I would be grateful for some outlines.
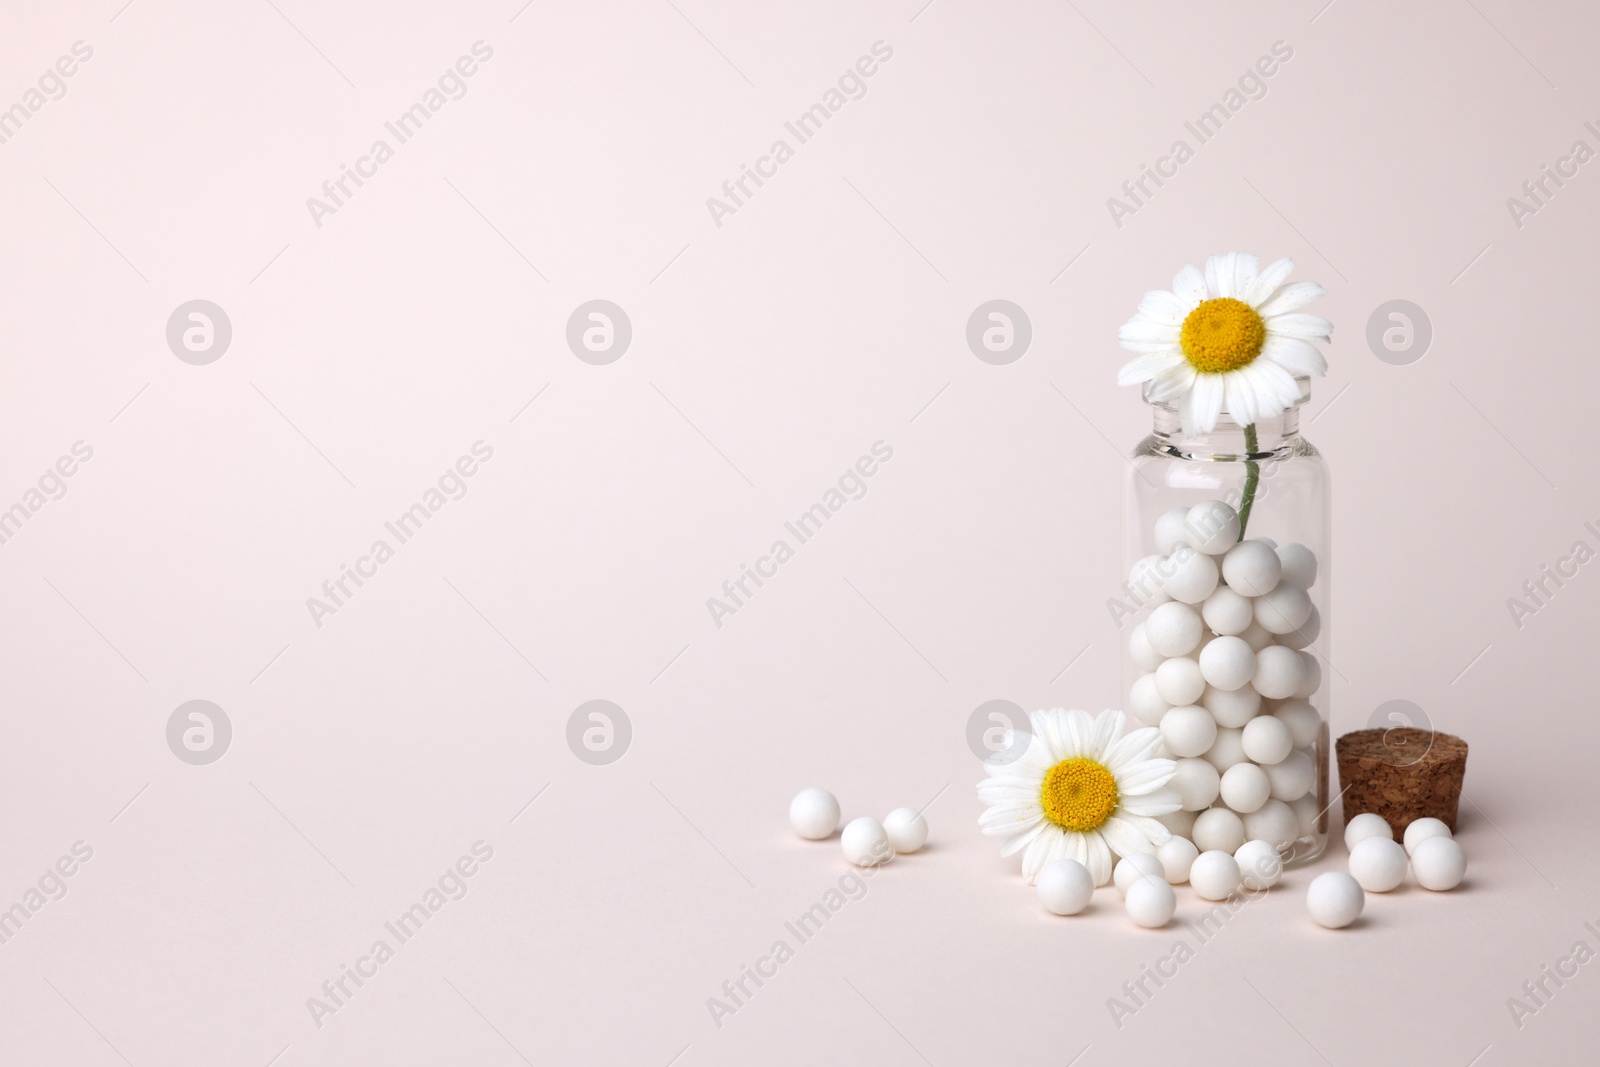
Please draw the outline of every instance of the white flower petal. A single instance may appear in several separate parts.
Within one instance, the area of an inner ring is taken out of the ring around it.
[[[1152,381],[1149,392],[1150,400],[1159,403],[1164,403],[1183,396],[1191,391],[1198,376],[1192,365],[1181,358],[1159,374]]]
[[[1041,817],[1037,824],[1026,831],[1009,839],[1002,844],[1001,853],[1002,857],[1012,855],[1026,847],[1048,828],[1054,828],[1052,824]]]
[[[1102,886],[1111,880],[1113,864],[1110,849],[1099,831],[1084,835],[1086,851],[1085,865],[1089,871],[1096,886]]]
[[[1144,794],[1133,796],[1125,796],[1122,800],[1120,810],[1125,817],[1162,815],[1177,811],[1181,806],[1180,796],[1172,789],[1160,788]]]
[[[1022,869],[1025,880],[1031,885],[1035,883],[1039,874],[1050,860],[1051,853],[1058,845],[1058,840],[1061,836],[1061,831],[1052,825],[1046,832],[1034,838],[1028,846],[1023,858]]]
[[[1249,294],[1240,298],[1257,309],[1287,278],[1294,268],[1293,259],[1283,258],[1274,262],[1259,273]]]
[[[1326,373],[1327,362],[1318,349],[1307,341],[1292,337],[1269,335],[1262,349],[1265,361],[1283,368],[1292,375],[1305,376],[1320,376]]]
[[[1180,416],[1185,432],[1190,434],[1209,433],[1214,430],[1223,407],[1224,395],[1223,375],[1196,373],[1193,385],[1180,405]]]
[[[1176,347],[1180,340],[1181,330],[1179,326],[1151,322],[1136,318],[1123,325],[1119,330],[1118,337],[1125,347],[1128,343],[1159,343],[1169,347]]]
[[[1282,285],[1264,302],[1256,310],[1264,319],[1297,310],[1307,305],[1323,295],[1327,291],[1320,284],[1309,281],[1301,281]]]
[[[1240,253],[1231,252],[1209,257],[1206,264],[1206,277],[1208,288],[1216,297],[1237,297],[1235,280]]]
[[[1151,758],[1160,742],[1160,731],[1155,727],[1142,727],[1128,733],[1117,741],[1105,754],[1105,761],[1109,769],[1118,774],[1131,770]]]
[[[1154,847],[1146,836],[1131,824],[1116,816],[1112,816],[1100,828],[1100,833],[1113,852],[1124,857],[1137,854],[1148,854],[1154,852]]]
[[[1233,268],[1233,294],[1235,298],[1243,300],[1253,291],[1259,272],[1259,261],[1256,255],[1248,253],[1235,253]]]
[[[1172,836],[1171,832],[1161,823],[1153,818],[1140,815],[1125,814],[1121,817],[1155,846],[1166,843]],[[1173,798],[1175,803],[1176,799],[1174,794]]]
[[[1070,739],[1071,748],[1070,757],[1094,757],[1092,746],[1094,734],[1094,719],[1085,711],[1074,709],[1066,712],[1066,734]]]
[[[1300,387],[1288,370],[1271,360],[1257,360],[1243,371],[1247,376],[1258,398],[1260,417],[1272,417],[1295,405],[1300,398]]]
[[[1113,774],[1117,774],[1117,768],[1109,763],[1107,758],[1113,744],[1123,732],[1125,720],[1122,712],[1115,709],[1104,709],[1094,720],[1094,732],[1091,745],[1094,758],[1104,763]]]
[[[1226,390],[1225,407],[1234,420],[1241,426],[1254,423],[1262,415],[1260,398],[1245,367],[1224,375]]]
[[[1194,306],[1173,292],[1164,290],[1152,290],[1144,295],[1138,308],[1138,314],[1151,322],[1160,323],[1179,328]]]
[[[1302,313],[1286,313],[1274,315],[1263,320],[1268,336],[1280,335],[1308,340],[1330,340],[1333,327],[1330,321],[1318,316]]]
[[[1186,265],[1175,275],[1173,283],[1173,293],[1186,307],[1185,315],[1203,301],[1215,295],[1208,288],[1205,275],[1193,265]]]
[[[1176,761],[1162,758],[1147,760],[1135,765],[1117,778],[1119,795],[1129,797],[1149,794],[1165,786],[1174,776],[1176,769]]]
[[[1073,859],[1087,867],[1088,849],[1085,835],[1075,832],[1068,831],[1063,834],[1066,846],[1065,858]]]
[[[1148,381],[1179,364],[1186,362],[1176,348],[1169,348],[1139,354],[1118,372],[1117,383],[1122,386],[1141,383]]]

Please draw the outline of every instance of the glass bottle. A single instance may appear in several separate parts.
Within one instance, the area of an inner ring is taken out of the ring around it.
[[[1211,807],[1235,812],[1246,839],[1271,839],[1289,867],[1308,862],[1323,853],[1328,835],[1329,778],[1330,488],[1324,458],[1299,432],[1299,408],[1309,398],[1309,381],[1302,378],[1299,402],[1282,414],[1242,427],[1224,411],[1212,433],[1185,434],[1175,404],[1151,402],[1153,430],[1135,449],[1125,482],[1124,549],[1129,578],[1113,608],[1124,648],[1123,671],[1129,714],[1138,724],[1162,726],[1164,756],[1204,760],[1218,771],[1215,786],[1205,767],[1181,765],[1173,784],[1186,796],[1186,813],[1161,818],[1170,828],[1194,839],[1199,850],[1230,845],[1237,832],[1228,815],[1205,815]],[[1147,629],[1151,614],[1170,600],[1187,605],[1201,618],[1196,647],[1183,653],[1194,620],[1171,608]],[[1186,663],[1163,668],[1168,659],[1192,659],[1206,687],[1191,701],[1196,671]],[[1205,654],[1207,647],[1224,635],[1250,645],[1251,657],[1234,640]],[[1270,544],[1243,548],[1229,558],[1235,542],[1265,540]],[[1261,717],[1276,717],[1283,726],[1250,723]],[[1238,764],[1253,764],[1260,769],[1226,773]],[[1257,806],[1264,776],[1270,797]],[[1242,539],[1233,533],[1232,515],[1244,529]],[[1210,570],[1216,569],[1215,589],[1207,593]],[[1285,732],[1290,738],[1289,752],[1280,756]],[[1210,729],[1194,707],[1209,712]],[[1230,690],[1245,672],[1250,680]]]

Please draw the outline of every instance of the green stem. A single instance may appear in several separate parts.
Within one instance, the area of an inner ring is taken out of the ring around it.
[[[1246,464],[1247,473],[1238,515],[1240,522],[1240,540],[1243,540],[1253,505],[1259,481],[1260,470],[1257,462],[1247,459]],[[1259,449],[1255,423],[1250,423],[1243,429],[1247,454],[1253,454]]]

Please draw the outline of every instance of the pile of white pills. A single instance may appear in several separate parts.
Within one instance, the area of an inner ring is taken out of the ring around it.
[[[1248,840],[1263,840],[1282,850],[1311,833],[1321,810],[1315,794],[1318,783],[1315,749],[1323,730],[1323,718],[1312,701],[1322,684],[1321,662],[1308,648],[1321,632],[1320,616],[1307,591],[1317,582],[1318,559],[1305,545],[1260,538],[1240,539],[1240,521],[1233,508],[1218,499],[1164,512],[1153,527],[1157,554],[1140,559],[1132,568],[1128,589],[1151,611],[1128,635],[1129,654],[1141,672],[1129,691],[1128,710],[1140,724],[1160,728],[1163,755],[1178,762],[1172,786],[1179,794],[1183,811],[1160,818],[1172,833],[1189,839],[1199,852],[1232,853]]]
[[[1199,853],[1191,840],[1175,835],[1152,854],[1136,854],[1119,859],[1113,870],[1112,885],[1123,900],[1125,912],[1134,923],[1145,928],[1162,928],[1175,916],[1178,898],[1174,887],[1188,882],[1196,896],[1204,901],[1224,901],[1244,890],[1255,892],[1267,890],[1277,883],[1284,867],[1277,847],[1264,839],[1244,842],[1231,854],[1220,849]],[[1046,865],[1036,882],[1040,901],[1048,911],[1058,915],[1077,915],[1089,907],[1096,885],[1083,863],[1065,858]]]
[[[1356,815],[1346,824],[1345,837],[1349,853],[1349,874],[1368,892],[1388,892],[1404,882],[1408,867],[1421,887],[1434,891],[1448,891],[1459,885],[1466,872],[1466,858],[1463,850],[1445,823],[1435,817],[1413,820],[1407,827],[1402,841],[1395,842],[1391,827],[1381,816],[1370,812]]]
[[[926,842],[929,830],[926,818],[913,808],[896,808],[881,821],[865,816],[852,819],[844,828],[840,836],[841,848],[846,859],[856,866],[867,867],[889,862],[898,854],[917,852]],[[802,790],[790,801],[789,816],[791,827],[800,837],[810,840],[822,840],[831,836],[839,827],[841,811],[838,801],[829,790],[813,787]]]
[[[1466,871],[1466,855],[1446,824],[1435,818],[1420,818],[1408,824],[1401,842],[1394,840],[1392,828],[1381,816],[1371,812],[1354,815],[1346,824],[1344,835],[1349,854],[1347,872],[1325,872],[1312,882],[1307,895],[1307,908],[1316,923],[1334,930],[1350,925],[1362,912],[1366,893],[1386,893],[1402,885],[1409,869],[1421,887],[1438,892],[1452,890],[1461,883]]]

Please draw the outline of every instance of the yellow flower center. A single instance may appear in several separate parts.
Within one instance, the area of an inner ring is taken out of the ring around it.
[[[1114,777],[1108,769],[1094,760],[1078,757],[1064,760],[1051,767],[1045,776],[1040,795],[1045,816],[1062,829],[1082,833],[1096,830],[1108,820],[1117,808],[1119,797]]]
[[[1249,365],[1261,352],[1266,336],[1264,321],[1251,306],[1235,298],[1224,297],[1205,300],[1189,313],[1181,328],[1180,342],[1183,353],[1193,367],[1203,373],[1224,373]]]

